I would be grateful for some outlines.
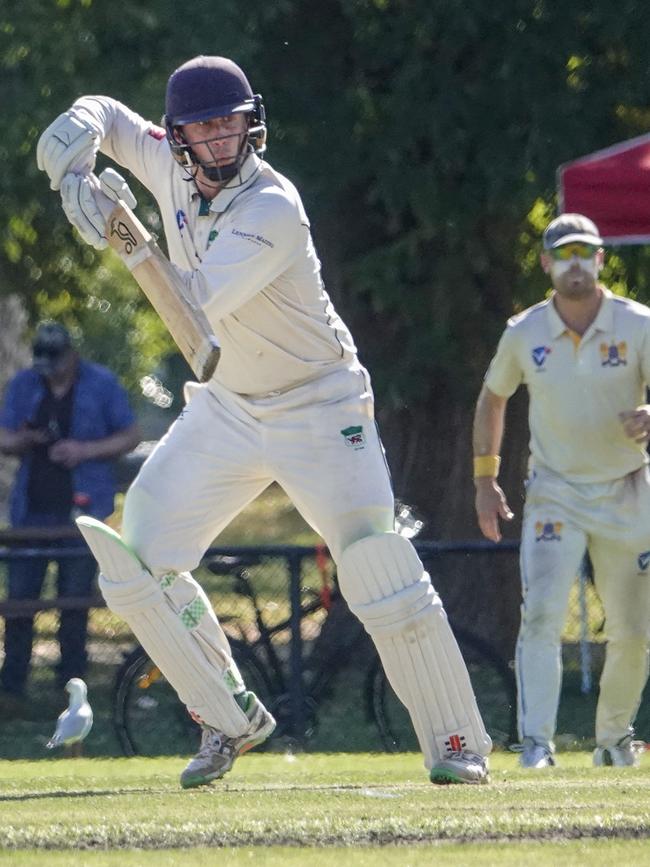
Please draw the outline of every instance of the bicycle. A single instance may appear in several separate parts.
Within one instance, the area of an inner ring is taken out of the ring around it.
[[[290,617],[270,625],[265,621],[263,604],[250,579],[250,569],[263,563],[264,557],[249,553],[230,556],[221,554],[207,558],[203,563],[214,575],[229,576],[235,594],[249,604],[253,617],[246,628],[240,618],[219,618],[228,632],[233,657],[248,688],[257,694],[276,718],[278,725],[271,744],[304,744],[314,735],[318,720],[318,710],[348,660],[366,658],[363,690],[366,715],[376,727],[380,742],[386,751],[418,749],[408,715],[389,685],[377,654],[361,623],[351,616],[347,629],[335,632],[339,643],[321,652],[327,619],[315,640],[302,672],[300,708],[296,708],[296,696],[287,671],[286,645],[276,640],[290,629]],[[199,741],[200,729],[191,719],[173,690],[142,648],[138,645],[126,658],[117,674],[115,684],[114,721],[118,739],[125,755],[151,755],[195,752]],[[513,672],[487,642],[452,624],[470,673],[478,703],[495,744],[504,746],[516,740],[516,689]],[[300,608],[300,619],[302,627],[346,607],[336,586],[325,580],[319,590],[305,589]]]

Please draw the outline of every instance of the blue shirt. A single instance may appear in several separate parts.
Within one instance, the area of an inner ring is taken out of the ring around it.
[[[134,424],[135,420],[126,392],[112,372],[106,368],[80,359],[74,391],[70,438],[82,441],[103,439]],[[112,459],[95,459],[82,462],[72,469],[73,492],[89,496],[89,502],[83,511],[101,520],[113,512],[116,487]],[[41,375],[31,368],[19,372],[8,384],[0,416],[0,426],[12,431],[17,431],[33,418],[45,394],[45,383]],[[20,526],[27,518],[27,488],[31,458],[29,451],[21,460],[12,491],[10,513],[12,526]]]

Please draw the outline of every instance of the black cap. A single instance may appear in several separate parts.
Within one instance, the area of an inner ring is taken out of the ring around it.
[[[55,371],[60,361],[72,345],[70,333],[63,325],[55,322],[43,322],[38,327],[32,344],[33,356],[33,365],[36,370],[47,376]]]
[[[546,251],[570,243],[585,243],[602,247],[603,241],[595,224],[588,218],[580,214],[566,213],[560,215],[549,224],[543,234],[543,246]]]

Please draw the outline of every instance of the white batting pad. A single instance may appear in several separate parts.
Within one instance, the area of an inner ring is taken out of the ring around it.
[[[102,522],[84,516],[75,521],[100,566],[99,586],[109,608],[123,618],[194,717],[231,737],[239,736],[249,729],[250,721],[234,697],[245,691],[245,686],[231,655],[227,640],[207,598],[199,586],[189,574],[164,576],[159,583],[128,548],[117,533]]]
[[[391,685],[410,714],[428,769],[451,752],[463,749],[485,756],[491,751],[491,741],[483,724],[465,665],[440,600],[415,550],[409,541],[395,532],[365,537],[345,549],[338,565],[338,575],[341,589],[351,609],[359,618],[374,641]]]

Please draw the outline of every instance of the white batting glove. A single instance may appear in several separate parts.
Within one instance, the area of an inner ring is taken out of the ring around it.
[[[37,164],[39,169],[46,172],[50,178],[51,189],[56,190],[60,188],[63,178],[67,173],[87,174],[93,170],[99,143],[99,135],[95,129],[72,110],[68,110],[55,119],[40,136],[37,146]]]
[[[99,250],[107,247],[106,230],[107,220],[120,199],[132,209],[137,205],[135,197],[123,177],[113,169],[107,168],[98,177],[91,173],[84,175],[66,174],[61,181],[61,195],[63,209],[69,221],[77,230],[85,242]]]

